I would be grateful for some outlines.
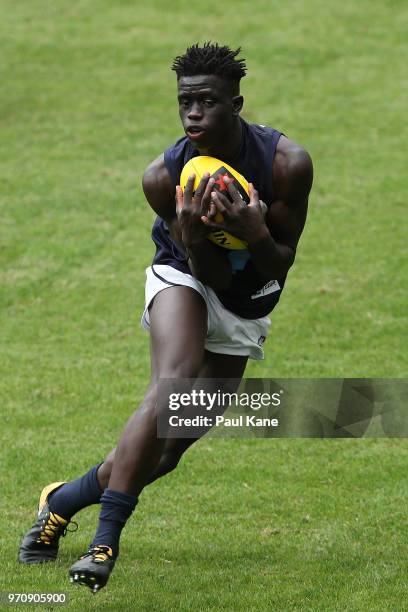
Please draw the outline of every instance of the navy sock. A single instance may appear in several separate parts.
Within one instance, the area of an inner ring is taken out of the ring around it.
[[[64,518],[69,519],[80,510],[90,505],[99,503],[101,496],[103,492],[99,484],[97,477],[97,472],[101,464],[92,468],[84,475],[76,480],[66,483],[52,494],[49,498],[49,506],[52,511]]]
[[[112,550],[114,559],[118,556],[119,550],[119,541],[122,530],[135,508],[138,501],[137,497],[106,488],[101,498],[101,508],[98,527],[94,538],[90,546],[101,545],[109,546]]]

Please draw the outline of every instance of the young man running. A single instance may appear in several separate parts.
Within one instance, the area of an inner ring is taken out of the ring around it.
[[[158,216],[151,231],[156,250],[152,265],[147,271],[146,300],[143,325],[151,331],[151,380],[141,406],[130,418],[115,450],[100,464],[75,481],[48,485],[41,494],[38,519],[21,543],[19,558],[23,563],[38,563],[55,560],[60,539],[75,513],[90,504],[101,503],[99,523],[89,550],[69,570],[71,581],[86,585],[95,592],[106,584],[118,556],[121,531],[134,510],[143,487],[175,468],[184,452],[195,439],[158,439],[157,420],[169,406],[158,394],[159,379],[204,378],[242,379],[248,358],[263,359],[262,345],[267,335],[270,322],[268,316],[278,302],[289,269],[294,262],[297,244],[306,220],[308,197],[312,183],[312,164],[308,153],[277,130],[247,123],[239,116],[244,103],[240,91],[240,79],[246,75],[245,61],[236,57],[240,51],[206,42],[202,47],[194,45],[175,59],[172,68],[177,74],[179,112],[185,135],[148,166],[143,177],[143,187],[147,200]],[[189,177],[184,193],[179,186],[181,170],[187,161],[197,155],[209,155],[229,164],[250,182],[250,203],[246,205],[228,177],[204,177],[193,193],[194,176]],[[223,228],[249,245],[245,251],[226,251],[206,238],[216,228]],[[214,222],[217,211],[225,217],[222,224]]]

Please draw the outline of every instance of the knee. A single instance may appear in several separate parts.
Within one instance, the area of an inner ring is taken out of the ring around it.
[[[179,463],[182,456],[182,453],[170,452],[165,452],[162,456],[160,462],[163,466],[163,468],[166,468],[166,472],[169,472],[175,469]]]
[[[176,388],[178,392],[185,386],[183,385],[178,385],[177,382],[182,376],[175,375],[175,369],[170,372],[160,376],[161,380],[157,380],[154,384],[150,386],[139,409],[134,413],[134,417],[137,418],[137,416],[156,422],[158,416],[162,416],[167,414],[169,407],[170,397]],[[172,383],[173,379],[175,382],[174,386]]]

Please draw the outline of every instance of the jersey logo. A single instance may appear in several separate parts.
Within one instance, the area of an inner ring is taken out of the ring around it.
[[[257,299],[265,296],[272,293],[280,290],[281,289],[279,284],[277,280],[272,280],[267,283],[259,290],[255,293],[256,294],[251,295],[251,299]]]

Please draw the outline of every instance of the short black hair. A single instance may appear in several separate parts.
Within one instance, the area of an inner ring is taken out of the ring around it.
[[[235,59],[237,55],[241,52],[241,46],[234,50],[226,46],[221,46],[217,43],[206,42],[200,47],[198,43],[188,47],[184,55],[178,56],[174,59],[171,69],[175,71],[178,79],[184,76],[209,75],[216,75],[228,80],[239,83],[240,79],[246,75],[246,65],[244,59]]]

